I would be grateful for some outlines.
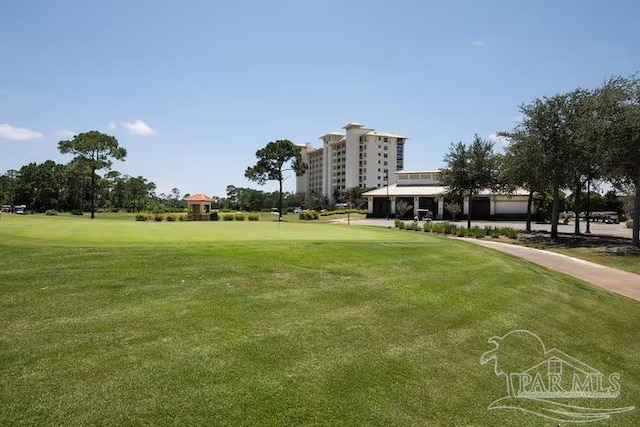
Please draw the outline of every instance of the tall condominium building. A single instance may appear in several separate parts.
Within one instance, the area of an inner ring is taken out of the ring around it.
[[[388,184],[394,184],[396,179],[396,171],[404,169],[404,145],[408,137],[396,134],[377,132],[358,123],[349,123],[343,128],[346,132],[331,132],[319,137],[323,142],[323,148],[314,148],[309,144],[301,145],[302,157],[309,167],[305,174],[297,178],[297,193],[314,193],[322,195],[333,201],[336,195],[343,194],[346,190],[354,187],[369,188],[379,188]]]

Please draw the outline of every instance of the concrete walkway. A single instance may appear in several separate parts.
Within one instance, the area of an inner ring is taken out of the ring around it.
[[[465,238],[460,238],[465,241],[513,255],[553,270],[558,271],[635,300],[640,302],[640,275],[635,274],[610,267],[552,252],[507,243]]]

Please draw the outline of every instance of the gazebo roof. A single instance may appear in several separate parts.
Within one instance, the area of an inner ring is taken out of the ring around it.
[[[187,202],[212,202],[213,200],[212,198],[203,193],[199,193],[191,195],[187,198],[186,199]]]

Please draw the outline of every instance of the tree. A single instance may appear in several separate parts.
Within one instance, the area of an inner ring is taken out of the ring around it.
[[[635,187],[634,202],[634,217],[632,235],[633,245],[640,247],[640,109],[640,80],[634,76],[628,78],[616,77],[607,81],[599,92],[599,98],[603,113],[600,121],[603,136],[600,140],[600,145],[605,146],[604,155],[604,171],[610,179],[619,184]]]
[[[542,166],[541,160],[544,156],[542,148],[538,142],[523,130],[518,129],[514,132],[508,133],[500,133],[499,135],[508,139],[510,142],[500,163],[499,180],[502,189],[508,193],[511,193],[520,188],[527,190],[529,194],[527,202],[526,231],[531,232],[532,211],[534,195],[536,193],[544,193],[549,187],[548,175]]]
[[[344,197],[345,202],[348,203],[351,208],[360,209],[365,209],[367,205],[367,199],[362,195],[366,192],[372,190],[360,187],[353,187],[346,190]]]
[[[455,222],[457,215],[459,215],[462,211],[462,209],[459,203],[445,203],[444,208],[451,214],[453,222],[454,220]]]
[[[257,163],[253,166],[247,168],[245,172],[245,177],[263,186],[268,180],[277,180],[279,185],[279,199],[278,204],[279,220],[282,220],[283,210],[283,190],[284,172],[289,171],[293,171],[298,176],[302,176],[308,167],[302,160],[301,153],[301,149],[290,141],[285,139],[270,142],[263,148],[256,152]],[[286,168],[286,164],[290,164],[290,168]]]
[[[531,103],[520,107],[524,118],[515,130],[526,134],[539,145],[537,153],[541,155],[537,160],[541,169],[547,174],[549,185],[553,198],[551,217],[551,237],[557,239],[561,189],[567,187],[572,175],[572,150],[568,143],[570,131],[565,119],[568,99],[567,94],[559,94],[553,96],[535,100]]]
[[[473,200],[483,189],[495,188],[497,184],[499,158],[493,151],[493,143],[483,140],[476,134],[473,141],[468,147],[462,142],[450,145],[450,151],[445,156],[444,160],[448,167],[442,171],[441,178],[442,185],[447,186],[449,194],[461,197],[468,197],[469,205],[467,220],[467,227],[471,229],[472,209]]]
[[[139,212],[143,206],[143,202],[145,202],[149,199],[156,187],[156,185],[152,182],[147,181],[144,177],[140,176],[136,177],[131,177],[127,179],[126,184],[132,211]]]
[[[126,156],[126,150],[120,147],[116,138],[96,131],[90,131],[76,135],[73,139],[61,141],[58,144],[59,151],[63,154],[73,154],[76,159],[82,159],[88,166],[91,172],[91,200],[90,209],[92,220],[95,216],[96,186],[96,171],[110,168],[112,164],[112,159],[120,160],[124,160]]]
[[[9,170],[0,177],[0,203],[13,205],[14,203],[19,174],[18,170]]]
[[[399,219],[403,219],[407,212],[413,208],[413,206],[407,202],[405,201],[401,200],[396,203],[396,212],[398,216]]]

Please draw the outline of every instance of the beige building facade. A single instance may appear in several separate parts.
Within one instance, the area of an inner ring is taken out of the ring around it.
[[[343,127],[344,132],[330,132],[320,137],[323,144],[321,148],[314,148],[308,143],[300,146],[303,160],[310,166],[303,176],[297,178],[297,192],[307,194],[314,193],[327,197],[330,201],[335,201],[335,197],[343,195],[348,189],[356,187],[365,188],[380,188],[386,185],[395,183],[396,172],[404,168],[404,145],[408,138],[402,135],[391,132],[378,132],[359,123],[350,122]]]

